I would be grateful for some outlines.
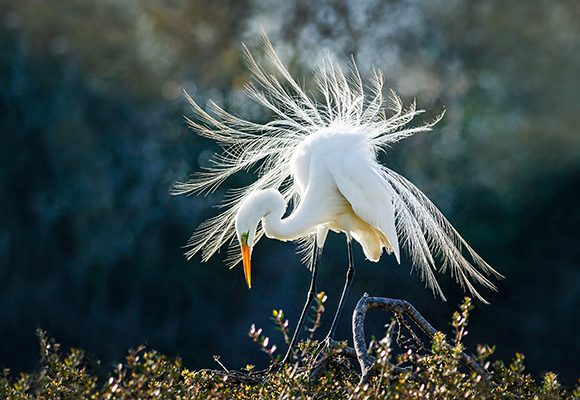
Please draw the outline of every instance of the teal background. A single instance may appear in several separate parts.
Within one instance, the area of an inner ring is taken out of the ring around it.
[[[446,107],[446,117],[432,133],[419,135],[395,145],[382,161],[408,178],[428,195],[472,245],[494,267],[505,275],[498,293],[485,293],[492,305],[477,304],[467,342],[473,352],[476,342],[496,343],[498,357],[509,359],[516,352],[525,352],[532,373],[554,370],[570,384],[579,376],[580,336],[580,211],[578,206],[580,182],[580,26],[578,1],[319,1],[197,1],[185,0],[79,1],[3,0],[0,7],[0,367],[30,371],[39,357],[34,332],[39,326],[67,346],[78,346],[107,365],[121,359],[129,348],[145,343],[172,356],[180,355],[190,368],[212,367],[214,353],[231,369],[268,362],[246,335],[252,322],[281,344],[269,318],[272,308],[283,308],[293,327],[302,306],[310,276],[295,254],[295,244],[262,240],[254,250],[253,289],[247,291],[241,269],[227,270],[222,254],[205,263],[184,260],[182,247],[197,224],[214,214],[226,188],[250,182],[253,174],[239,174],[210,197],[173,197],[168,194],[173,183],[200,169],[218,147],[188,130],[182,116],[193,116],[180,92],[183,88],[202,104],[211,98],[231,111],[256,121],[266,121],[269,115],[245,99],[242,88],[249,76],[241,56],[241,41],[260,55],[259,34],[265,30],[294,75],[308,78],[327,51],[345,61],[352,53],[365,77],[374,65],[384,71],[387,83],[408,103],[414,99],[433,114]],[[448,332],[450,316],[464,295],[448,275],[438,276],[449,302],[436,300],[405,261],[398,267],[390,256],[375,264],[366,262],[357,246],[357,275],[347,307],[349,311],[362,293],[408,299],[438,328]],[[321,267],[320,288],[329,294],[328,313],[334,312],[346,266],[344,238],[331,234]],[[375,314],[370,331],[380,336],[387,317]],[[347,312],[339,327],[338,338],[350,338]]]

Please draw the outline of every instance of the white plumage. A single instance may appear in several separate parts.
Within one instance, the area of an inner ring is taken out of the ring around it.
[[[192,236],[187,256],[191,257],[201,251],[203,260],[207,260],[226,243],[230,244],[232,266],[239,261],[239,243],[245,240],[250,247],[265,234],[269,237],[281,240],[301,240],[306,259],[311,259],[315,236],[322,247],[328,230],[344,232],[360,243],[367,258],[372,261],[378,261],[384,249],[400,260],[400,248],[405,249],[427,285],[439,296],[444,297],[434,275],[435,271],[450,271],[463,288],[483,300],[473,285],[472,281],[492,289],[496,286],[487,278],[491,275],[502,277],[472,249],[424,194],[406,179],[379,163],[376,158],[379,151],[385,151],[393,144],[416,133],[430,131],[443,115],[414,127],[407,126],[420,112],[414,102],[404,109],[400,98],[391,90],[387,99],[383,97],[383,76],[378,70],[374,72],[366,93],[359,73],[354,63],[347,74],[332,61],[325,61],[314,77],[320,96],[310,96],[291,76],[275,52],[269,41],[265,40],[265,51],[275,74],[267,73],[244,47],[254,81],[246,85],[246,91],[251,99],[270,110],[273,120],[264,124],[250,122],[229,113],[214,103],[209,103],[210,114],[188,96],[196,117],[187,121],[198,134],[219,141],[224,152],[214,157],[212,166],[194,176],[189,182],[176,184],[176,194],[212,192],[231,175],[259,164],[258,179],[249,186],[229,191],[223,204],[224,210],[221,214],[203,223]],[[291,214],[282,219],[289,201],[294,205]],[[440,259],[442,263],[439,268],[436,259]]]

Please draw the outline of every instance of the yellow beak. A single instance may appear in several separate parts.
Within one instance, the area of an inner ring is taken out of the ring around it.
[[[251,247],[245,244],[241,244],[244,273],[245,279],[249,288],[251,288]]]

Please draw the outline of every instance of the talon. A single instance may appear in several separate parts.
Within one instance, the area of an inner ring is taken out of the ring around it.
[[[268,373],[272,373],[277,372],[282,368],[283,363],[272,363],[268,369]]]
[[[316,352],[316,356],[314,359],[315,363],[319,364],[323,362],[327,359],[332,355],[332,349],[335,341],[329,337],[320,342],[317,347]]]

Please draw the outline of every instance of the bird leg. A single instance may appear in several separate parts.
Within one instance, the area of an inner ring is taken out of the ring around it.
[[[301,330],[306,315],[310,305],[316,293],[316,288],[318,269],[318,265],[320,261],[322,250],[315,241],[315,249],[313,255],[312,269],[312,273],[310,287],[308,291],[307,298],[305,303],[299,320],[292,338],[289,345],[287,352],[282,360],[281,364],[285,364],[289,359],[292,353],[294,345]]]
[[[348,293],[350,287],[355,275],[355,271],[352,252],[351,237],[347,233],[347,241],[348,263],[349,263],[346,275],[346,279],[336,313],[333,320],[331,327],[327,336],[325,340],[320,345],[326,345],[327,348],[331,347],[332,343],[334,342],[334,338],[337,325],[339,319],[343,308],[345,299]]]
[[[348,270],[347,268],[346,279],[338,306],[331,327],[327,336],[323,341],[321,341],[316,351],[318,353],[315,357],[311,373],[310,375],[312,379],[316,379],[322,375],[328,366],[334,350],[334,346],[339,344],[334,339],[336,329],[344,304],[347,295],[355,274],[355,270],[352,253],[351,237],[347,233]]]

